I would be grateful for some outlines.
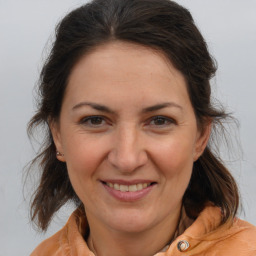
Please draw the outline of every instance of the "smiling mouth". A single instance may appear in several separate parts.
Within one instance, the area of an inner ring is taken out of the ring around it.
[[[146,188],[155,184],[155,182],[147,183],[141,183],[129,185],[120,184],[116,183],[104,182],[102,183],[109,187],[117,191],[126,192],[135,192],[140,191]]]

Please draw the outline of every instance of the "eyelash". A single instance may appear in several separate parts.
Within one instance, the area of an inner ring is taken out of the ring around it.
[[[106,117],[102,116],[89,116],[84,118],[78,123],[93,128],[101,128],[105,125],[107,124],[110,125],[111,123]],[[154,116],[152,117],[146,121],[146,126],[153,126],[161,129],[162,128],[166,128],[170,126],[170,125],[177,124],[177,123],[174,119],[163,116]],[[157,121],[161,123],[160,124],[152,123]],[[93,123],[94,121],[99,122],[98,124]]]
[[[156,124],[152,124],[155,126],[159,126],[159,128],[161,128],[169,126],[169,125],[176,124],[176,121],[171,118],[170,118],[163,116],[155,116],[149,119],[149,124],[148,122],[149,126],[151,122],[154,122],[158,120],[159,122],[159,120],[164,121],[164,124],[159,124],[161,125]]]
[[[79,122],[79,123],[83,125],[87,125],[88,126],[97,128],[98,127],[103,127],[101,126],[104,125],[106,123],[107,123],[106,118],[102,116],[89,116],[84,118]],[[100,119],[101,123],[99,124],[95,124],[91,123],[94,121],[92,120],[97,121],[97,120],[99,121]],[[104,124],[102,124],[102,121],[106,122]]]

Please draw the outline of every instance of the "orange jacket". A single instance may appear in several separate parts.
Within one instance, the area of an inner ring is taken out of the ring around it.
[[[219,207],[207,206],[201,213],[191,226],[186,229],[183,233],[174,240],[166,251],[157,253],[155,256],[256,256],[256,227],[244,221],[237,219],[221,226],[220,227],[221,215]],[[66,224],[61,230],[51,237],[41,243],[30,256],[94,256],[87,246],[87,245],[83,238],[88,230],[88,226],[87,221],[84,215],[80,210],[76,210],[71,216]]]

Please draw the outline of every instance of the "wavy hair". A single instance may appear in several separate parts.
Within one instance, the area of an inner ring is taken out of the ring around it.
[[[68,201],[73,201],[78,205],[82,204],[73,189],[69,179],[66,164],[56,159],[56,150],[48,124],[48,120],[58,120],[62,104],[63,97],[72,69],[79,59],[95,48],[107,42],[117,40],[134,43],[160,50],[184,76],[186,80],[188,93],[196,116],[199,127],[203,128],[210,119],[213,123],[213,127],[221,127],[223,122],[228,116],[223,109],[214,107],[211,101],[211,93],[210,80],[216,72],[216,65],[208,50],[206,42],[197,28],[189,11],[173,1],[167,0],[94,0],[67,14],[56,28],[56,37],[49,55],[45,62],[40,75],[38,94],[37,111],[28,124],[28,134],[32,135],[36,127],[41,127],[44,137],[41,149],[31,164],[29,169],[40,173],[40,181],[31,201],[31,218],[41,230],[46,230],[54,214]],[[221,160],[211,149],[211,141],[216,140],[213,135],[202,155],[194,164],[192,175],[189,185],[183,197],[183,202],[187,215],[195,219],[204,207],[206,203],[210,201],[222,209],[224,223],[235,216],[239,205],[239,196],[236,182]],[[37,170],[31,167],[37,163]]]

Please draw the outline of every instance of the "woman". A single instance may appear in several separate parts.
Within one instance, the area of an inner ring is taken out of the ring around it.
[[[213,107],[210,100],[210,80],[216,69],[207,49],[206,43],[195,25],[189,12],[174,2],[166,0],[95,0],[69,13],[57,28],[56,39],[49,57],[42,71],[39,91],[41,98],[37,113],[30,122],[29,130],[44,124],[47,134],[42,153],[34,160],[39,162],[43,172],[31,206],[32,218],[42,230],[46,230],[54,213],[63,205],[70,200],[77,204],[77,209],[71,216],[64,228],[36,248],[31,255],[112,255],[142,256],[161,255],[256,255],[256,228],[250,224],[236,218],[239,199],[236,183],[219,158],[212,152],[209,138],[212,132],[227,117],[226,113]]]

